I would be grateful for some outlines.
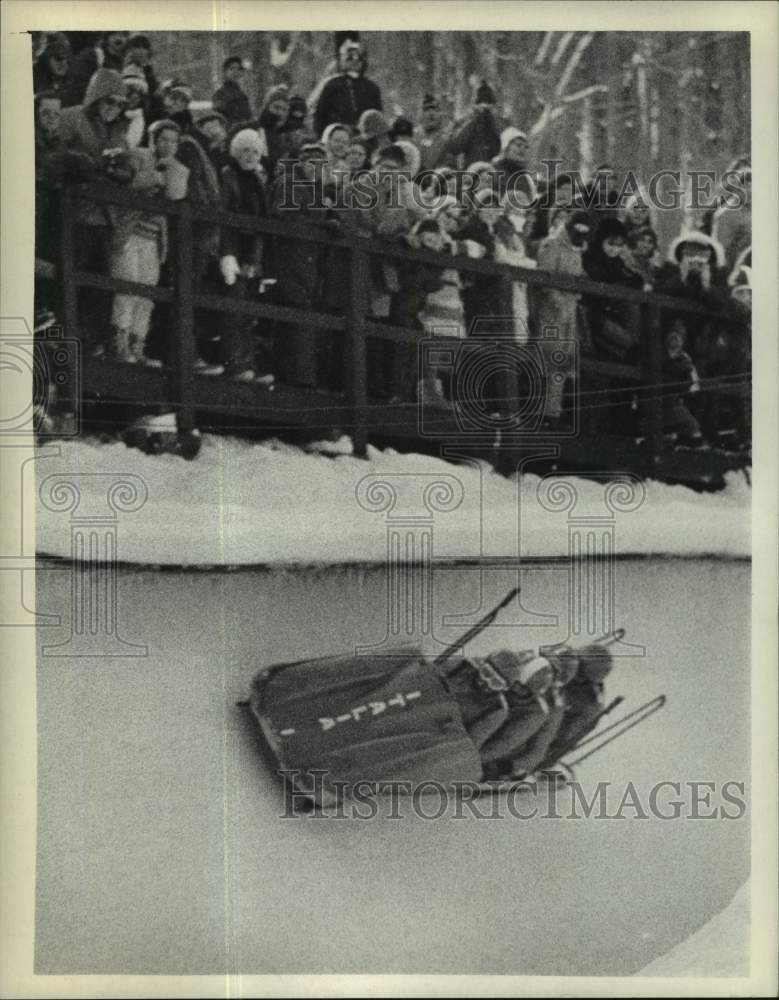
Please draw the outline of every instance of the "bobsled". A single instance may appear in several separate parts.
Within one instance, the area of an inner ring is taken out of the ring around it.
[[[237,704],[249,708],[258,725],[261,739],[272,766],[286,784],[318,806],[326,806],[363,785],[379,792],[391,782],[412,790],[425,783],[432,787],[466,785],[489,793],[527,784],[528,774],[496,773],[494,766],[485,770],[484,747],[497,744],[511,721],[506,679],[485,660],[474,660],[460,654],[461,648],[495,619],[518,591],[514,590],[490,613],[440,655],[432,659],[416,646],[402,646],[379,655],[336,655],[271,665],[260,670],[253,678],[249,698]],[[663,695],[603,730],[609,742],[665,704]],[[603,708],[585,733],[579,733],[576,744],[564,748],[559,757],[592,743],[592,731],[624,699],[618,698]],[[601,638],[604,643],[614,642],[625,633],[621,630]],[[463,699],[464,682],[474,697]],[[602,745],[587,748],[587,758]],[[564,767],[556,776],[573,773]]]

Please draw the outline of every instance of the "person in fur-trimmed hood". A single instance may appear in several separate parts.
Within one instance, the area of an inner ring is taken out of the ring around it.
[[[354,31],[335,32],[335,39],[338,73],[325,83],[319,96],[314,115],[314,129],[320,136],[328,125],[338,122],[354,127],[363,112],[370,109],[383,110],[380,86],[365,75],[367,70],[367,56],[358,32]]]

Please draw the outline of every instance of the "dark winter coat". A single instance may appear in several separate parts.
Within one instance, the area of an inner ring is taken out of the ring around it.
[[[458,166],[466,167],[476,161],[490,161],[499,154],[501,147],[500,135],[505,124],[490,112],[476,112],[456,130],[444,147],[444,155],[450,159],[458,161]]]
[[[629,363],[637,361],[637,353],[641,337],[639,308],[635,304],[592,297],[586,297],[586,310],[593,347],[596,353],[602,358]],[[627,267],[621,257],[611,258],[603,252],[603,242],[618,224],[612,219],[602,220],[600,225],[582,258],[585,274],[594,281],[637,289],[643,289],[643,278]]]
[[[513,195],[518,199],[525,198],[531,201],[537,197],[538,191],[534,180],[526,162],[519,162],[504,157],[493,160],[493,184],[497,193],[502,197],[511,189]]]
[[[537,771],[542,763],[547,758],[551,746],[559,733],[566,711],[564,702],[560,698],[560,704],[551,706],[549,714],[539,729],[527,742],[518,754],[512,756],[509,769],[511,774],[531,775]]]
[[[219,174],[197,134],[197,130],[193,130],[192,134],[181,134],[176,159],[188,168],[187,200],[194,205],[212,208],[219,208],[221,204],[221,192]],[[207,259],[218,255],[220,243],[219,225],[203,220],[194,220],[194,227],[197,250]]]
[[[64,98],[67,94],[71,83],[71,68],[64,77],[55,75],[51,70],[49,59],[51,53],[48,47],[40,54],[33,67],[33,90],[34,94],[45,92],[55,93]]]
[[[223,168],[221,175],[222,208],[227,212],[253,216],[259,218],[266,217],[267,213],[265,190],[260,179],[255,173],[242,170],[234,160]],[[252,266],[261,271],[263,260],[263,238],[262,233],[236,229],[229,226],[223,226],[221,235],[220,254],[234,256],[240,265]]]
[[[328,125],[338,122],[355,127],[362,112],[370,109],[383,110],[380,87],[372,80],[363,75],[353,77],[347,74],[339,74],[326,82],[321,92],[314,115],[315,132],[320,136]]]
[[[68,76],[68,83],[63,92],[63,107],[70,107],[88,103],[86,95],[89,84],[98,69],[112,69],[121,73],[123,66],[122,56],[115,56],[107,52],[100,46],[83,48],[73,59]]]
[[[240,86],[235,81],[226,80],[223,84],[214,94],[212,98],[212,108],[224,115],[230,123],[248,122],[252,117],[252,113],[249,98]]]
[[[495,336],[504,332],[511,337],[511,320],[513,305],[511,279],[502,275],[470,274],[462,273],[465,285],[462,296],[468,336]],[[457,243],[471,240],[485,247],[484,261],[495,261],[495,237],[486,224],[476,215],[472,215],[456,235]],[[493,318],[502,318],[505,322],[496,324]]]
[[[277,279],[277,292],[281,301],[297,308],[310,309],[316,307],[322,276],[322,266],[325,244],[274,237],[269,248],[270,262],[269,269]],[[328,220],[328,211],[324,204],[323,192],[308,185],[297,185],[293,208],[281,208],[287,187],[292,181],[292,165],[273,184],[271,196],[272,213],[294,224],[306,226],[319,233],[325,231]]]
[[[585,677],[581,678],[577,676],[565,686],[565,712],[557,733],[549,746],[545,757],[538,766],[542,768],[552,766],[578,742],[593,729],[604,706],[604,687],[602,683],[594,683]]]
[[[686,332],[686,345],[702,375],[735,370],[732,364],[743,338],[736,324],[731,323],[680,311],[664,310],[661,321],[664,329],[668,329],[675,319],[682,319]],[[683,282],[678,267],[669,263],[661,271],[657,280],[656,291],[670,296],[695,302],[716,313],[727,314],[729,299],[724,287],[724,273],[713,270],[710,287],[706,289],[696,284]]]
[[[70,151],[85,155],[99,173],[104,169],[103,152],[110,149],[126,148],[125,136],[128,120],[121,114],[110,124],[103,123],[98,117],[97,104],[104,97],[122,95],[123,87],[120,74],[113,70],[101,69],[94,74],[89,83],[82,105],[66,108],[62,113],[60,131],[65,145]],[[103,226],[109,223],[111,209],[107,206],[87,201],[81,201],[78,208],[79,221],[85,224]]]
[[[390,323],[410,329],[423,329],[423,325],[419,318],[419,313],[424,309],[428,294],[440,289],[443,284],[443,268],[417,262],[404,262],[399,264],[397,270],[399,290],[392,298],[390,316]]]
[[[56,194],[54,189],[67,179],[83,183],[93,178],[96,170],[92,161],[85,153],[68,149],[61,134],[50,136],[37,129],[35,137],[35,255],[51,261],[57,257],[57,243]]]
[[[496,734],[485,742],[480,749],[480,754],[485,765],[507,759],[513,760],[546,723],[549,717],[550,711],[545,701],[517,688],[510,688],[506,695],[510,712],[509,717]]]

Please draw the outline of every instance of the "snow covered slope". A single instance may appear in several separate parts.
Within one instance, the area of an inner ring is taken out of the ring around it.
[[[727,907],[686,940],[664,955],[656,959],[635,975],[644,977],[696,976],[701,977],[745,977],[750,975],[750,885],[748,881],[741,888]]]
[[[474,466],[454,465],[434,457],[371,449],[367,462],[345,454],[313,454],[279,442],[252,443],[228,438],[206,437],[199,458],[191,464],[171,455],[149,457],[118,443],[104,444],[88,440],[59,443],[60,457],[43,457],[35,464],[39,490],[37,517],[37,552],[48,555],[70,557],[69,514],[40,501],[50,475],[76,476],[85,506],[108,513],[104,499],[108,473],[140,475],[149,495],[140,511],[119,514],[119,557],[122,561],[179,565],[306,564],[386,561],[388,517],[407,514],[432,518],[434,558],[472,560],[485,556],[567,557],[570,514],[565,505],[566,498],[536,476],[526,473],[520,485],[496,474],[485,462]],[[746,558],[750,552],[750,489],[741,473],[732,473],[724,492],[700,495],[683,487],[648,482],[633,495],[637,509],[616,513],[605,504],[605,485],[585,478],[555,480],[575,489],[573,516],[603,515],[614,525],[617,554],[720,555]],[[393,509],[382,509],[382,502],[394,491]],[[389,492],[380,486],[370,489],[377,478],[390,484]],[[430,508],[422,502],[427,486]]]

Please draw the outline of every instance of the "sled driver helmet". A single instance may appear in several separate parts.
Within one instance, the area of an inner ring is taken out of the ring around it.
[[[611,654],[605,646],[594,644],[581,650],[578,654],[581,674],[594,683],[600,683],[604,681],[612,669],[613,661]]]
[[[563,646],[546,654],[554,672],[554,680],[558,685],[563,686],[567,684],[573,679],[577,672],[579,667],[579,658],[572,648],[567,646]]]
[[[520,667],[517,678],[518,682],[530,691],[536,696],[542,695],[548,690],[554,679],[554,671],[551,663],[545,657],[535,657]]]

